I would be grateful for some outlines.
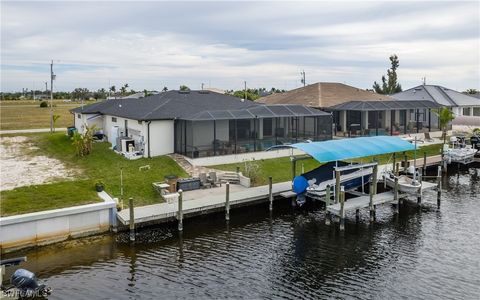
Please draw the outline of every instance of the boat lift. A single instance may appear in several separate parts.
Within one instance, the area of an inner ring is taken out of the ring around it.
[[[376,205],[387,203],[397,204],[397,212],[405,194],[399,194],[397,177],[394,190],[377,194],[378,170],[378,162],[374,162],[363,164],[356,164],[334,168],[335,176],[334,175],[335,183],[326,188],[325,197],[318,197],[315,199],[325,202],[327,215],[325,223],[330,224],[331,215],[339,218],[340,222],[340,229],[344,230],[344,225],[345,213],[350,210],[356,210],[357,220],[359,217],[359,209],[364,208],[370,208],[370,220],[374,221]],[[387,136],[376,136],[374,137],[363,137],[347,139],[307,143],[299,143],[290,145],[291,148],[302,150],[307,155],[291,156],[292,168],[292,179],[296,176],[296,162],[304,159],[313,158],[321,163],[346,160],[378,155],[415,150],[417,146],[397,137]],[[372,175],[372,179],[370,183],[369,195],[362,193],[357,193],[356,197],[345,201],[345,190],[341,183],[342,181],[342,172],[354,169],[369,168],[373,168]],[[441,194],[440,184],[436,185],[438,192],[438,205]],[[333,193],[333,204],[331,197]]]

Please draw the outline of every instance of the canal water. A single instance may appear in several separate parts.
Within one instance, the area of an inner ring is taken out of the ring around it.
[[[338,232],[338,225],[325,226],[323,211],[315,205],[303,210],[294,209],[287,203],[275,202],[274,212],[270,216],[267,206],[262,205],[231,211],[231,222],[226,225],[222,214],[187,219],[184,224],[184,234],[179,236],[174,225],[153,227],[138,231],[136,244],[128,243],[128,234],[96,237],[67,242],[27,251],[14,253],[8,256],[28,255],[28,262],[21,266],[35,272],[42,282],[53,288],[51,299],[113,299],[228,298],[251,299],[266,298],[307,299],[330,298],[387,299],[480,299],[480,166],[452,171],[444,180],[444,191],[441,209],[437,209],[435,191],[424,196],[424,204],[421,208],[412,203],[403,205],[399,216],[391,206],[380,207],[377,213],[377,223],[369,225],[367,211],[362,211],[361,220],[357,225],[354,215],[349,215],[344,233]]]

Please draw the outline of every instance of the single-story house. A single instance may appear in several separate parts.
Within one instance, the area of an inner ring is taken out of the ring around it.
[[[147,157],[176,153],[187,156],[191,158],[261,151],[273,146],[308,140],[323,140],[332,138],[332,115],[303,105],[292,104],[280,105],[266,105],[222,94],[204,90],[198,91],[178,91],[174,90],[138,99],[114,99],[76,108],[71,111],[74,115],[74,125],[79,133],[83,133],[86,127],[94,125],[103,132],[114,149],[123,152],[133,148]]]
[[[340,136],[365,135],[391,135],[413,133],[424,131],[438,130],[438,122],[432,110],[442,106],[430,101],[409,101],[403,102],[397,101],[394,97],[375,93],[341,83],[321,82],[284,93],[280,93],[261,98],[258,102],[269,104],[284,103],[292,103],[305,105],[329,112],[333,115],[335,134]]]
[[[400,101],[432,101],[446,107],[450,107],[455,115],[460,116],[462,115],[467,116],[480,116],[480,99],[460,92],[436,85],[420,85],[389,96],[393,97],[393,98]]]

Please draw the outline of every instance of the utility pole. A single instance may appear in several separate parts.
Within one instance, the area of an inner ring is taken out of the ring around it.
[[[51,89],[50,92],[50,132],[53,133],[53,80],[54,80],[56,75],[53,72],[53,59],[51,62],[50,68],[51,66],[51,76],[50,81],[51,79],[50,85]]]
[[[422,78],[423,84],[425,87],[426,83],[426,76]]]
[[[305,76],[305,72],[304,69],[301,73],[301,77],[302,75],[301,79],[301,83],[303,83],[304,88],[306,84]]]
[[[201,83],[201,90],[204,90],[204,83]]]
[[[246,101],[247,99],[247,84],[245,80],[244,82],[244,96]]]

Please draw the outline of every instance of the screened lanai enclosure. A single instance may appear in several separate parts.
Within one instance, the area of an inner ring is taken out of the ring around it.
[[[264,150],[276,145],[286,145],[307,140],[314,141],[332,139],[332,114],[315,109],[299,105],[261,105],[249,109],[235,110],[204,111],[190,117],[175,120],[175,152],[192,158],[244,153]]]
[[[367,136],[390,135],[396,135],[427,132],[440,130],[437,116],[434,112],[443,106],[431,101],[422,100],[414,101],[352,101],[336,105],[327,109],[332,112],[334,120],[334,134],[341,136]]]

